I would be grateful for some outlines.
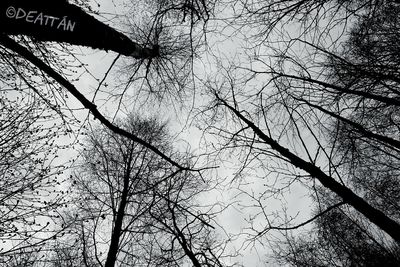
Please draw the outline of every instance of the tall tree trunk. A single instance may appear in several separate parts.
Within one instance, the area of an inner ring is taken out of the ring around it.
[[[117,255],[119,250],[119,246],[120,238],[122,231],[122,226],[125,214],[125,210],[127,203],[131,171],[130,170],[133,154],[133,150],[129,153],[129,158],[127,162],[127,168],[125,172],[124,177],[123,189],[120,202],[118,209],[114,227],[112,230],[111,241],[105,265],[105,267],[114,267],[117,259]]]
[[[325,173],[319,168],[313,164],[304,160],[291,152],[267,135],[264,132],[248,119],[240,113],[240,111],[230,105],[216,94],[216,98],[225,106],[230,110],[241,120],[249,126],[253,130],[255,134],[273,149],[289,160],[293,165],[305,171],[315,178],[319,180],[322,185],[334,192],[344,200],[345,202],[353,207],[380,228],[393,238],[396,242],[400,243],[400,225],[395,221],[391,219],[379,210],[373,207],[347,187],[339,183],[333,178]]]

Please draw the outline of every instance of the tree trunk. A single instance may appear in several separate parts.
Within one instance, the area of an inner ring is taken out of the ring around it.
[[[130,166],[132,162],[133,150],[129,153],[129,158],[127,162],[127,167],[126,171],[124,175],[124,180],[123,189],[120,202],[118,209],[114,227],[112,231],[111,240],[108,253],[106,262],[104,267],[114,267],[117,259],[117,255],[119,250],[119,246],[120,238],[122,231],[122,226],[125,214],[125,210],[127,203],[129,187],[130,177],[131,172],[130,171]]]
[[[294,154],[267,135],[253,123],[241,114],[238,110],[231,106],[217,95],[216,94],[217,99],[225,106],[233,112],[238,118],[244,122],[253,130],[255,134],[272,148],[290,161],[295,166],[305,171],[315,178],[319,180],[322,185],[334,192],[344,200],[345,202],[353,207],[367,218],[373,223],[384,231],[393,238],[396,242],[400,243],[400,225],[395,221],[386,216],[384,213],[368,204],[365,200],[358,196],[348,188],[338,182],[333,178],[324,173],[321,169],[311,163],[304,160]]]

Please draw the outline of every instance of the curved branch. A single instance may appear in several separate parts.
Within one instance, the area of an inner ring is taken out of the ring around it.
[[[93,116],[97,119],[105,126],[115,133],[123,136],[130,139],[151,150],[156,154],[168,162],[172,165],[180,169],[192,171],[192,169],[181,165],[152,145],[140,138],[115,125],[110,121],[98,110],[96,105],[89,100],[71,83],[63,77],[52,68],[37,57],[31,52],[26,48],[16,42],[9,37],[3,34],[0,34],[0,43],[5,47],[17,53],[37,67],[52,78],[61,85],[68,91],[87,109],[91,112]]]
[[[329,207],[328,208],[309,219],[297,225],[290,227],[278,227],[270,226],[265,229],[257,234],[257,236],[263,235],[263,234],[269,230],[279,230],[283,231],[294,230],[304,226],[322,216],[330,211],[343,205],[345,204],[347,204],[343,201]]]

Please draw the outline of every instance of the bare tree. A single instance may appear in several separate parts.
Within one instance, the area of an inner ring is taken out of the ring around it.
[[[222,266],[219,256],[224,250],[213,238],[212,213],[201,209],[195,201],[198,196],[207,186],[202,180],[189,172],[180,170],[176,171],[149,150],[130,140],[119,136],[104,128],[96,127],[88,134],[80,163],[74,175],[74,183],[80,198],[75,211],[77,215],[76,220],[82,222],[80,237],[86,236],[81,243],[90,260],[105,266],[127,266],[145,264],[153,266],[176,266],[188,261],[195,266]],[[155,119],[144,119],[131,115],[126,122],[118,122],[121,126],[165,152],[171,151],[170,138],[166,130],[166,126]]]
[[[45,240],[55,238],[57,233],[51,231],[47,222],[42,222],[43,218],[38,218],[38,214],[43,215],[47,212],[43,209],[55,210],[62,200],[57,194],[57,190],[52,182],[61,183],[53,179],[62,173],[59,169],[50,169],[52,156],[60,152],[60,147],[54,146],[51,139],[64,134],[63,130],[71,132],[75,122],[74,118],[67,115],[74,112],[67,105],[68,99],[62,86],[80,100],[84,107],[92,111],[96,118],[103,122],[111,129],[134,140],[134,142],[150,147],[159,155],[180,169],[176,173],[188,168],[179,165],[168,156],[163,155],[160,149],[115,126],[112,122],[104,117],[93,103],[86,98],[67,78],[72,62],[59,60],[59,47],[23,37],[15,37],[11,38],[2,33],[0,38],[2,45],[1,49],[2,62],[4,66],[3,79],[4,86],[9,86],[11,92],[16,88],[26,93],[29,98],[33,98],[36,106],[29,106],[23,101],[17,102],[12,106],[3,106],[8,112],[20,104],[25,112],[4,115],[4,140],[5,166],[5,178],[9,175],[13,176],[18,174],[9,169],[12,156],[19,160],[19,166],[27,169],[19,168],[14,164],[15,170],[28,177],[20,180],[16,180],[15,189],[11,188],[6,179],[4,179],[4,204],[9,210],[4,214],[16,217],[8,219],[9,227],[6,231],[16,232],[18,237],[19,226],[25,228],[29,226],[33,229],[24,239],[14,238],[19,241],[8,252],[35,245],[34,238],[35,231],[43,235],[37,243],[42,244]],[[169,10],[176,12],[180,9],[190,11],[183,17],[202,17],[190,3],[183,3],[166,9],[161,13],[166,14]],[[39,125],[41,121],[53,118],[45,112],[55,112],[59,117],[64,128]],[[20,205],[33,208],[32,212],[27,209],[26,217]],[[26,203],[15,198],[31,196]],[[30,115],[29,112],[38,112],[43,114]],[[8,101],[11,96],[7,95],[3,102]],[[191,19],[190,25],[194,25],[195,20]],[[67,45],[60,48],[68,51]],[[58,214],[48,214],[57,218]],[[118,243],[118,239],[113,238],[114,242]],[[13,220],[21,222],[13,224]],[[201,10],[203,5],[197,5]],[[32,167],[35,163],[37,169]],[[28,218],[33,218],[32,223]],[[46,230],[50,233],[45,235]]]
[[[60,74],[63,64],[41,52],[55,53],[46,44],[0,35],[4,64],[13,68],[20,78],[49,109],[57,112],[67,125],[72,122],[65,120],[65,89],[108,129],[89,134],[90,151],[83,152],[85,167],[75,178],[81,192],[87,192],[78,209],[84,210],[74,226],[74,234],[80,242],[77,250],[69,250],[76,255],[82,252],[87,266],[95,262],[109,266],[145,261],[151,265],[172,265],[187,261],[196,266],[221,264],[225,248],[212,241],[213,210],[190,207],[190,202],[203,188],[198,187],[201,172],[195,170],[191,161],[180,156],[168,145],[152,135],[156,133],[148,127],[137,129],[128,123],[117,123],[103,114],[101,104],[111,100],[117,103],[115,117],[122,111],[130,112],[131,105],[149,105],[148,99],[153,97],[175,107],[190,106],[194,121],[202,130],[208,164],[234,162],[235,182],[240,185],[238,198],[245,197],[252,203],[242,203],[249,215],[247,231],[252,244],[273,238],[276,230],[286,236],[287,231],[296,230],[314,221],[318,223],[320,232],[331,231],[319,241],[338,236],[337,228],[344,227],[351,229],[348,236],[357,235],[359,229],[362,236],[349,251],[362,256],[358,245],[368,245],[369,252],[378,253],[374,245],[387,249],[400,240],[398,204],[399,113],[398,64],[398,4],[394,1],[185,1],[146,1],[145,5],[132,0],[128,6],[143,16],[139,19],[128,15],[120,20],[126,23],[124,30],[140,45],[158,48],[157,56],[125,61],[118,77],[119,87],[104,91],[107,78],[118,61],[118,56],[98,84],[92,100],[65,76]],[[278,214],[269,210],[268,202],[278,198],[283,202],[295,186],[306,188],[318,207],[309,219],[298,222],[284,210]],[[244,45],[230,59],[218,49],[221,40],[238,39]],[[215,76],[201,78],[196,71],[196,59],[200,52],[209,52],[207,60],[202,61],[199,69],[210,67]],[[336,201],[323,205],[321,186],[333,194]],[[186,94],[195,97],[200,90],[201,101],[187,101]],[[329,249],[350,243],[343,241],[325,246]],[[26,73],[37,75],[41,79],[26,79]],[[355,220],[360,227],[353,226],[347,218]],[[339,218],[336,222],[330,217],[332,213]],[[207,35],[220,31],[209,40]],[[137,258],[144,250],[147,257]],[[92,177],[102,182],[93,184]],[[252,182],[253,178],[259,180],[255,186]],[[332,220],[332,225],[326,225],[326,220]]]
[[[399,215],[398,154],[398,106],[396,102],[399,94],[397,43],[398,21],[395,17],[398,9],[398,4],[389,2],[384,6],[375,6],[373,14],[366,13],[353,27],[342,51],[333,53],[319,47],[318,50],[326,54],[326,64],[329,80],[325,88],[326,96],[335,95],[324,99],[310,98],[306,100],[304,96],[288,94],[303,105],[322,112],[333,121],[327,129],[329,145],[332,149],[332,165],[342,173],[341,177],[345,183],[375,207],[398,222]],[[302,266],[312,261],[314,265],[369,266],[377,266],[381,265],[398,266],[398,245],[387,241],[385,236],[371,226],[352,209],[339,209],[317,221],[313,231],[319,233],[311,238],[289,238],[287,246],[278,253],[280,258],[294,266]],[[319,201],[333,203],[317,192],[319,209],[327,204]],[[310,258],[306,254],[306,250],[314,250]],[[284,255],[283,251],[289,248],[290,253]],[[338,93],[343,89],[349,90],[344,93]],[[333,85],[339,86],[336,90]],[[300,247],[307,248],[302,251]],[[334,213],[338,222],[333,217]]]
[[[266,200],[276,198],[297,183],[309,187],[311,195],[318,184],[335,193],[342,201],[356,210],[398,242],[400,237],[400,229],[396,207],[390,213],[377,203],[386,202],[396,206],[397,192],[397,163],[399,145],[397,124],[398,90],[396,83],[397,67],[397,30],[396,21],[388,10],[396,10],[397,4],[392,1],[387,10],[374,1],[349,1],[345,3],[340,1],[253,1],[243,3],[243,10],[232,23],[247,22],[253,29],[244,24],[238,24],[242,31],[248,30],[253,42],[248,51],[248,62],[228,65],[222,62],[218,67],[224,71],[220,76],[205,83],[209,93],[216,97],[203,108],[206,120],[214,122],[205,128],[221,142],[216,154],[219,158],[224,151],[239,156],[240,167],[236,171],[238,177],[249,177],[249,173],[257,177],[273,173],[278,175],[279,179],[273,179],[267,188],[258,195],[249,189],[244,189],[242,195],[247,195],[260,210],[249,223],[256,240],[274,230],[284,231],[297,228],[290,217],[279,219],[276,214],[268,212]],[[369,180],[378,183],[388,181],[380,188],[388,186],[390,197],[377,192],[373,186],[367,186]],[[354,176],[355,163],[365,166],[359,169],[364,174]],[[287,25],[297,20],[298,24],[293,23],[301,32],[295,32]],[[381,180],[383,172],[395,178]],[[376,201],[369,197],[378,193],[382,196]],[[264,219],[264,227],[254,226]],[[367,179],[369,175],[376,174],[376,178]],[[371,189],[370,193],[364,194],[367,188]]]

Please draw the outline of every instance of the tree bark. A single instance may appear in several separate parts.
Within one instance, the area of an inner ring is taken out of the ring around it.
[[[150,48],[143,47],[118,31],[93,17],[77,6],[64,1],[46,0],[48,1],[14,0],[2,0],[0,4],[0,32],[9,35],[25,35],[33,37],[37,40],[69,43],[75,45],[84,46],[107,51],[111,50],[126,56],[129,56],[137,59],[152,58],[159,56],[159,47],[156,45]]]

